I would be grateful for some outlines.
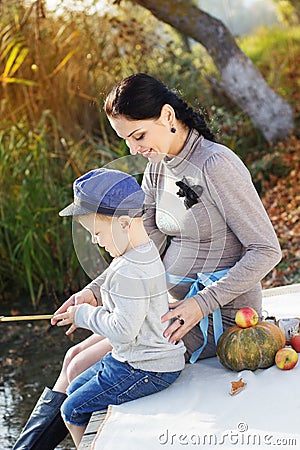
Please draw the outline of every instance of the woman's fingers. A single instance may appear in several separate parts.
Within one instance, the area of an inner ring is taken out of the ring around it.
[[[187,300],[182,300],[178,301],[169,303],[169,309],[174,309],[178,307],[178,306],[182,304]]]
[[[66,312],[58,314],[55,314],[55,315],[52,320],[53,320],[53,324],[55,324],[60,327],[62,326],[71,325],[69,329],[66,331],[66,335],[69,335],[73,333],[76,329],[76,327],[74,323],[76,308],[77,310],[78,306],[69,306]]]
[[[172,333],[169,338],[169,342],[176,344],[178,342],[191,330],[196,324],[192,325],[186,324],[184,326],[180,326],[174,331]]]
[[[55,311],[54,316],[51,320],[51,325],[56,325],[57,321],[57,316],[62,313],[66,312],[70,306],[77,305],[84,303],[88,303],[92,305],[93,306],[97,306],[97,302],[91,290],[86,288],[74,294],[67,300]]]
[[[176,343],[201,320],[202,320],[203,316],[202,312],[196,300],[192,297],[184,300],[177,303],[174,308],[167,313],[162,317],[162,322],[173,319],[172,323],[168,326],[164,333],[164,337],[169,337],[169,342]]]
[[[55,325],[56,324],[58,326],[64,326],[70,324],[68,323],[72,323],[70,320],[69,313],[65,312],[67,313],[56,314],[52,319]]]
[[[178,307],[186,301],[187,300],[180,300],[182,301],[178,301],[170,303],[169,304],[169,311],[161,317],[161,319],[162,323],[166,322],[172,319],[177,317],[178,313],[179,312],[176,312]]]
[[[169,338],[169,342],[174,343],[179,342],[175,339],[173,339],[173,337],[179,329],[181,327],[180,323],[177,319],[173,321],[165,331],[163,335],[165,336],[163,337]]]
[[[54,325],[56,324],[56,322],[55,320],[59,314],[66,312],[69,306],[74,305],[74,295],[73,295],[67,300],[55,311],[54,316],[51,320],[51,324]]]
[[[64,313],[55,313],[51,320],[51,324],[54,325],[58,325],[58,322],[64,318],[62,317]]]

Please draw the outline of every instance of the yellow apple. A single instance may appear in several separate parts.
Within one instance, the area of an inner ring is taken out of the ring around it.
[[[289,370],[293,368],[297,363],[298,359],[298,355],[296,351],[292,348],[288,347],[285,347],[279,350],[278,350],[275,356],[275,362],[278,368],[282,370]]]
[[[258,315],[256,311],[252,308],[248,307],[245,307],[238,310],[235,317],[235,321],[238,326],[242,328],[247,328],[256,325],[258,322]]]

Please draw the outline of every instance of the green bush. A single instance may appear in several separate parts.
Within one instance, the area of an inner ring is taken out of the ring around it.
[[[58,211],[72,200],[72,184],[75,178],[90,169],[104,165],[128,154],[128,150],[112,131],[103,111],[102,104],[107,93],[116,81],[135,72],[143,71],[152,74],[183,95],[189,103],[203,112],[218,139],[238,153],[258,177],[269,170],[266,157],[269,148],[258,131],[254,129],[246,116],[234,107],[222,89],[218,75],[200,45],[189,42],[169,27],[159,22],[147,11],[124,1],[104,14],[70,11],[58,17],[48,12],[44,14],[35,7],[26,7],[26,2],[11,0],[1,12],[0,37],[0,248],[1,255],[0,276],[0,294],[29,292],[33,305],[37,306],[41,296],[52,293],[68,295],[84,285],[87,277],[80,266],[73,248],[70,221],[58,218]],[[299,28],[283,30],[278,27],[241,40],[242,49],[252,58],[272,87],[285,95],[288,101],[296,103],[299,89],[298,83],[287,82],[291,66],[298,67]],[[257,160],[264,163],[263,170]]]

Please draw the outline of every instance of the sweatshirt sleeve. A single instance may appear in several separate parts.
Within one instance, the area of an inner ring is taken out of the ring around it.
[[[151,172],[151,166],[152,165],[148,164],[145,170],[141,187],[145,194],[145,212],[143,216],[144,224],[146,230],[148,234],[151,239],[155,244],[159,251],[160,255],[162,255],[166,247],[167,241],[167,236],[162,232],[158,228],[156,224],[156,189],[154,179],[155,174]]]
[[[253,184],[248,170],[237,155],[223,152],[211,156],[205,163],[203,168],[208,190],[213,200],[224,218],[226,223],[242,244],[244,251],[241,258],[229,271],[224,277],[210,286],[205,288],[195,296],[204,315],[208,315],[219,307],[227,304],[237,297],[253,288],[281,259],[281,250],[273,227]]]
[[[136,275],[130,287],[130,298],[128,295],[128,277],[123,277],[116,276],[110,285],[114,287],[107,293],[110,297],[110,302],[114,305],[113,309],[103,306],[94,307],[88,304],[83,304],[78,307],[75,314],[75,323],[76,327],[88,329],[97,334],[103,335],[109,339],[112,344],[116,342],[125,344],[130,342],[137,336],[147,314],[149,307],[149,291],[147,281]]]

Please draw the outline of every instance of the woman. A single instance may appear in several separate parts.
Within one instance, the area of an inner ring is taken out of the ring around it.
[[[208,341],[202,353],[194,354],[192,360],[215,355],[214,333],[210,314],[221,308],[223,327],[233,325],[236,311],[245,306],[253,307],[261,314],[261,279],[280,261],[281,253],[278,241],[271,223],[253,185],[249,172],[239,158],[231,150],[215,142],[214,137],[206,125],[203,117],[191,108],[174,92],[170,90],[162,83],[149,75],[140,73],[128,77],[115,86],[106,99],[105,111],[112,127],[121,138],[125,139],[132,155],[140,153],[149,160],[144,176],[142,186],[146,194],[145,226],[150,236],[161,250],[163,261],[169,277],[169,290],[172,296],[179,301],[170,305],[171,310],[163,317],[163,321],[175,319],[165,333],[173,343],[183,338],[187,351],[187,359],[203,344],[203,335],[198,324],[209,316]],[[198,277],[199,285],[194,290],[195,294],[184,300],[192,283]],[[217,280],[203,289],[209,277]],[[166,248],[167,237],[171,241]]]
[[[121,138],[125,139],[132,155],[141,154],[149,160],[144,176],[142,186],[146,195],[145,226],[150,236],[160,250],[164,265],[168,274],[169,292],[177,301],[170,303],[170,311],[162,317],[163,321],[174,320],[164,333],[174,344],[182,338],[187,350],[185,359],[194,362],[200,358],[215,356],[215,340],[222,331],[220,317],[224,328],[233,325],[236,311],[248,305],[261,313],[262,294],[260,281],[280,260],[281,252],[273,227],[255,190],[249,172],[237,156],[225,146],[218,144],[205,123],[203,116],[192,109],[175,93],[158,80],[146,74],[135,74],[123,80],[114,87],[105,101],[105,110],[112,127]],[[111,347],[108,341],[91,337],[92,347],[88,342],[70,350],[61,374],[51,393],[54,398],[58,397],[57,405],[53,408],[59,415],[59,404],[65,399],[61,396],[70,380],[70,370],[77,359],[75,374],[81,373],[90,365],[99,360]],[[41,425],[35,418],[35,409],[33,419],[28,421],[19,442],[30,442],[34,429],[39,435],[35,445],[26,448],[42,449],[47,435],[47,449],[54,449],[50,436],[53,425],[47,420]],[[56,313],[63,313],[69,306],[86,302],[96,306],[97,284],[92,283],[68,299]],[[41,400],[39,410],[49,408]],[[55,418],[64,424],[58,414]],[[13,449],[24,448],[17,445]]]

